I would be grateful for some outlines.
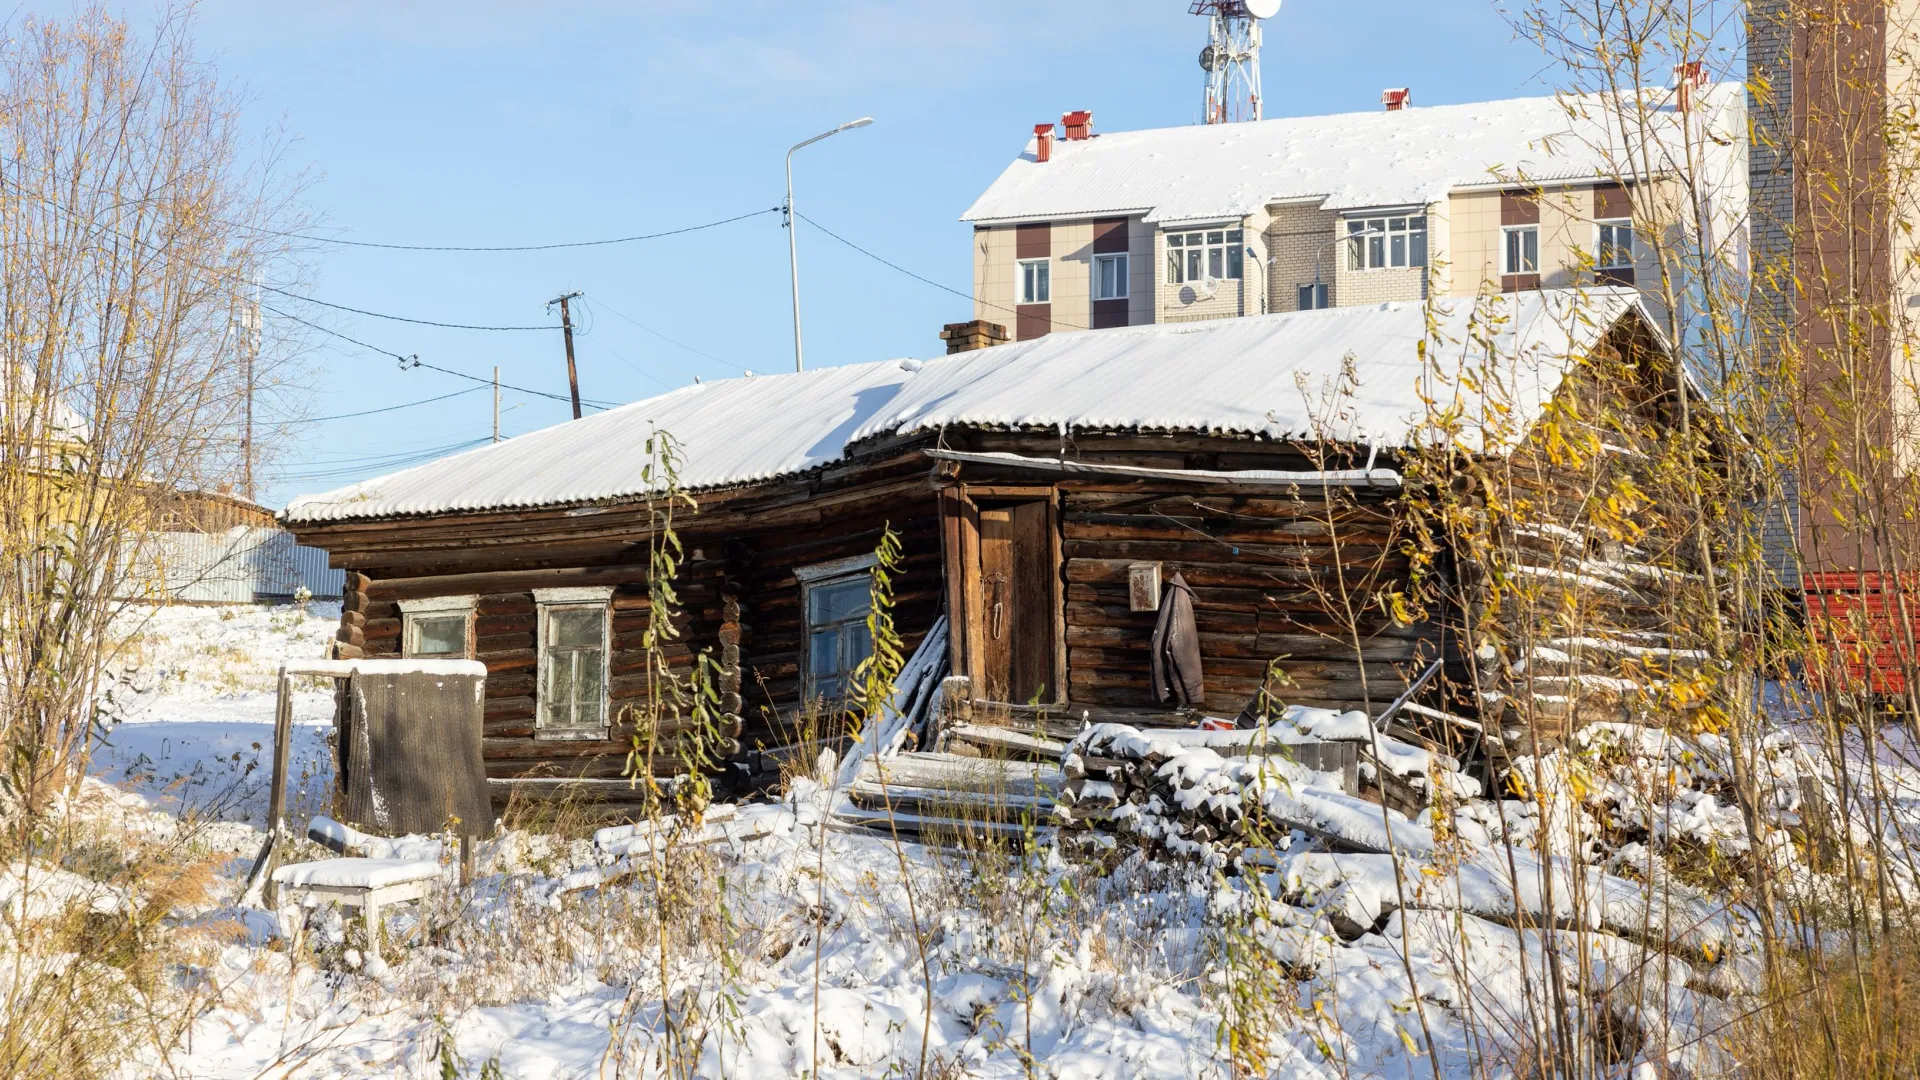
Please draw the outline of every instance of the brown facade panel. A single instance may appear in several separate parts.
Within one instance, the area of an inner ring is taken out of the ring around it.
[[[1528,225],[1537,225],[1540,221],[1540,206],[1536,196],[1528,192],[1501,192],[1500,199],[1501,222],[1502,226]]]
[[[1093,244],[1092,249],[1095,254],[1125,253],[1129,251],[1128,232],[1129,219],[1122,217],[1097,219],[1092,222],[1093,234]]]
[[[1016,340],[1025,341],[1044,336],[1051,331],[1051,304],[1023,304],[1016,307]]]
[[[1092,302],[1092,329],[1102,329],[1123,327],[1129,324],[1129,301],[1124,299],[1118,300],[1096,300]]]
[[[1020,259],[1051,257],[1051,224],[1045,222],[1037,223],[1021,224],[1016,227],[1015,256]]]
[[[1594,190],[1594,218],[1599,219],[1622,219],[1631,218],[1633,213],[1631,193],[1627,186],[1620,184],[1607,184],[1597,186]]]
[[[1541,289],[1541,275],[1537,273],[1529,274],[1506,274],[1501,277],[1501,292],[1517,292]]]

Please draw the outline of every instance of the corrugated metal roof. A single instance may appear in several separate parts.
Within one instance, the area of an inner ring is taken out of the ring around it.
[[[1032,142],[961,217],[978,223],[1140,213],[1150,222],[1187,222],[1241,218],[1274,201],[1315,197],[1330,210],[1432,204],[1454,188],[1503,181],[1565,181],[1617,176],[1630,156],[1619,150],[1618,124],[1608,124],[1603,100],[1541,97],[1455,105],[1110,133],[1079,141],[1056,141],[1048,163],[1036,162]],[[1744,86],[1728,82],[1705,91],[1697,115],[1743,146],[1746,139]],[[1666,108],[1653,111],[1657,139],[1680,149],[1673,130],[1680,114]]]
[[[1462,352],[1478,336],[1505,367],[1512,405],[1523,424],[1554,391],[1569,364],[1639,300],[1631,289],[1598,289],[1438,301],[1433,308],[1407,303],[1069,333],[929,360],[885,362],[705,383],[324,494],[296,498],[283,517],[294,523],[590,503],[644,494],[647,439],[657,430],[671,431],[686,455],[678,480],[685,489],[713,488],[795,474],[841,459],[850,446],[871,438],[968,426],[1233,432],[1275,437],[1322,436],[1401,447],[1425,431],[1428,398],[1452,391],[1427,385],[1418,346],[1424,337],[1436,359]],[[1355,376],[1350,393],[1327,398],[1351,360]]]

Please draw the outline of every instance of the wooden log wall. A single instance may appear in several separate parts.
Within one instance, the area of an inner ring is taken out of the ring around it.
[[[1193,589],[1209,712],[1233,716],[1255,695],[1274,660],[1293,685],[1274,690],[1286,703],[1335,708],[1383,708],[1437,654],[1437,625],[1395,625],[1379,603],[1381,593],[1408,588],[1408,562],[1397,550],[1399,493],[1389,489],[1227,488],[1164,480],[1084,479],[1060,480],[1069,703],[1091,707],[1151,707],[1151,640],[1157,614],[1128,610],[1128,569],[1135,562],[1159,562],[1164,582],[1179,572]],[[1066,451],[1078,460],[1170,469],[1315,471],[1322,465],[1281,444],[1204,435],[1077,434]],[[1064,450],[1057,436],[975,432],[967,448],[1053,457]],[[1343,616],[1334,536],[1357,618]],[[1362,461],[1326,462],[1330,468],[1356,468]]]

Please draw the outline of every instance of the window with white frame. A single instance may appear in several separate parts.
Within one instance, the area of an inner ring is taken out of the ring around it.
[[[441,658],[464,659],[470,656],[473,619],[476,598],[471,595],[403,600],[399,602],[402,618],[402,656],[409,658]]]
[[[611,587],[534,589],[538,613],[538,736],[544,738],[600,739],[606,736],[609,704],[608,675]]]
[[[1016,265],[1016,287],[1019,304],[1039,304],[1050,303],[1050,260],[1045,258],[1017,260]]]
[[[853,690],[851,683],[856,670],[872,653],[872,640],[867,620],[871,610],[872,569],[876,561],[870,555],[797,569],[796,574],[802,585],[807,641],[805,672],[806,693],[809,699],[824,699],[830,706],[843,702]]]
[[[1244,231],[1240,229],[1211,229],[1167,234],[1167,279],[1170,285],[1214,279],[1241,279],[1244,271]]]
[[[1128,270],[1129,260],[1127,253],[1094,255],[1092,264],[1093,278],[1093,300],[1116,300],[1129,298]]]
[[[1507,227],[1503,229],[1502,273],[1506,275],[1521,275],[1538,273],[1538,253],[1539,231],[1537,225]]]
[[[1348,250],[1348,270],[1353,271],[1416,267],[1425,267],[1427,263],[1427,220],[1424,214],[1347,218]]]
[[[1635,246],[1633,227],[1629,218],[1597,221],[1596,266],[1600,269],[1629,269],[1634,266]]]

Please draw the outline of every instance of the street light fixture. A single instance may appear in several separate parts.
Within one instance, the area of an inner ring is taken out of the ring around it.
[[[873,121],[871,117],[862,117],[797,143],[788,150],[786,157],[786,199],[784,209],[785,224],[789,234],[790,263],[795,361],[795,371],[804,371],[800,309],[792,180],[792,155],[800,149],[845,131],[870,125]]]

